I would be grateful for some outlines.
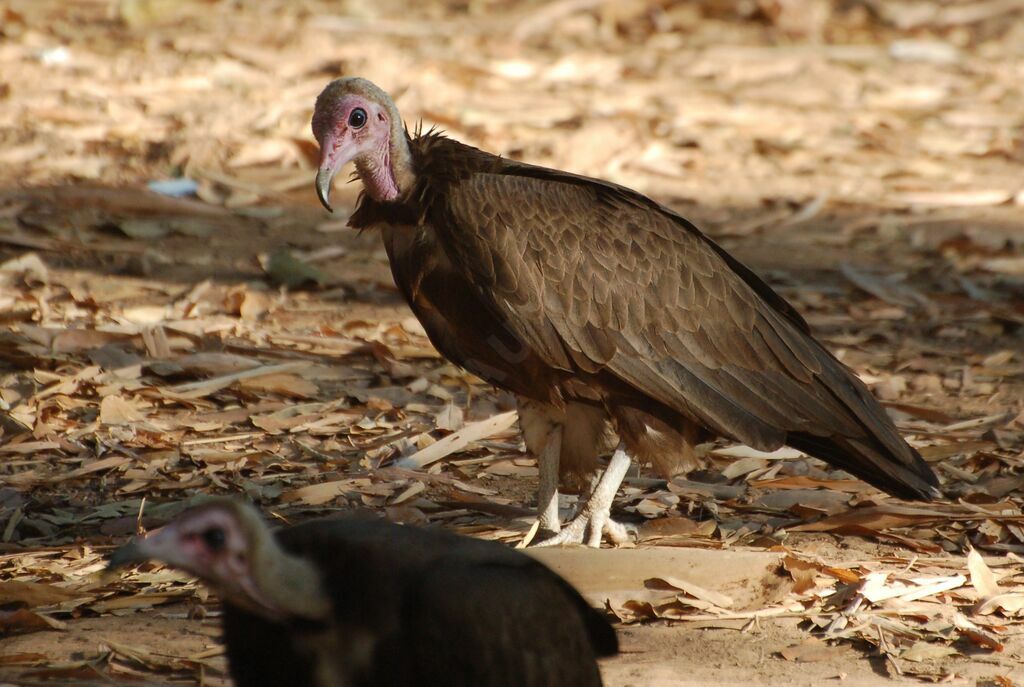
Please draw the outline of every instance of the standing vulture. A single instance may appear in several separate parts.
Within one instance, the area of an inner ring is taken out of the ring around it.
[[[183,569],[207,581],[221,596],[229,670],[238,687],[348,687],[436,685],[475,687],[568,685],[582,687],[601,685],[596,658],[618,653],[614,629],[568,583],[534,559],[499,544],[372,519],[354,518],[315,521],[271,533],[254,507],[228,498],[217,498],[184,513],[168,525],[130,542],[112,554],[109,568],[155,559]]]
[[[390,96],[366,79],[344,78],[331,82],[317,99],[311,127],[322,151],[315,188],[328,210],[331,181],[341,166],[352,160],[366,190],[348,224],[354,228],[380,228],[396,282],[437,349],[452,362],[517,395],[526,447],[540,459],[539,507],[541,528],[558,532],[557,479],[595,475],[599,453],[618,444],[608,466],[574,520],[548,543],[585,542],[598,547],[603,533],[616,541],[626,536],[626,529],[609,519],[611,502],[631,459],[652,463],[665,475],[696,466],[693,445],[712,436],[728,437],[767,452],[787,444],[846,470],[894,496],[926,500],[940,495],[934,474],[855,375],[817,341],[798,312],[753,273],[681,216],[639,193],[608,182],[504,159],[431,132],[410,137]]]

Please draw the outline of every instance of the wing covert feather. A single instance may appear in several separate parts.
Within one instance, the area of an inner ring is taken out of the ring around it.
[[[838,408],[835,399],[813,391],[826,353],[798,327],[788,312],[771,307],[708,239],[670,212],[600,186],[508,174],[476,174],[449,184],[442,214],[431,220],[453,260],[469,272],[483,299],[490,299],[511,328],[555,366],[563,368],[568,359],[585,371],[604,369],[668,406],[690,414],[717,430],[763,449],[782,445],[786,430],[805,430],[828,420],[823,414]]]

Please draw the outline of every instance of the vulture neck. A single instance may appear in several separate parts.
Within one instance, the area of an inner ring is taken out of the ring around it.
[[[409,140],[396,107],[391,103],[387,109],[391,123],[390,135],[382,144],[380,150],[371,155],[365,156],[356,161],[357,172],[362,180],[369,196],[379,202],[396,202],[411,189],[415,182],[415,174]]]
[[[296,617],[309,620],[326,620],[332,611],[330,601],[323,587],[323,580],[315,566],[307,560],[284,551],[270,532],[263,528],[253,542],[253,550],[250,563],[254,582],[262,595],[272,608],[288,617]]]

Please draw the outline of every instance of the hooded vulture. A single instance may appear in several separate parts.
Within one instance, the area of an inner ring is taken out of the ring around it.
[[[571,685],[583,687],[601,685],[596,658],[618,653],[614,628],[565,581],[534,559],[500,544],[368,518],[322,519],[272,533],[253,506],[228,498],[218,498],[187,511],[167,525],[118,549],[110,559],[109,568],[155,559],[195,574],[216,589],[223,603],[223,625],[230,672],[238,687],[345,687],[443,685],[473,687]]]
[[[815,339],[801,315],[757,276],[681,216],[641,194],[609,182],[504,159],[431,132],[409,135],[391,98],[376,85],[359,77],[333,80],[317,98],[311,127],[322,151],[315,189],[327,209],[332,179],[343,165],[352,160],[365,190],[348,224],[381,231],[395,281],[441,355],[518,397],[524,441],[540,463],[539,515],[541,528],[558,533],[557,488],[560,479],[590,482],[590,495],[568,526],[546,543],[584,542],[598,547],[603,533],[616,542],[629,533],[610,518],[610,505],[631,459],[650,464],[667,476],[697,466],[693,446],[711,437],[726,437],[767,452],[787,444],[845,470],[896,497],[927,500],[940,495],[936,477],[917,451],[906,443],[864,384]],[[598,479],[598,456],[613,448],[610,463]]]

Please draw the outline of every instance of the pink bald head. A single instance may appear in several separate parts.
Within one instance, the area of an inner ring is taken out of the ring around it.
[[[228,498],[214,498],[181,514],[178,518],[161,528],[135,538],[111,555],[109,567],[116,568],[148,560],[158,560],[196,575],[214,587],[224,600],[267,618],[277,620],[289,617],[321,618],[330,610],[317,570],[303,559],[286,553],[279,545],[257,510],[253,506]]]
[[[319,198],[326,208],[330,211],[329,196],[332,180],[342,166],[353,160],[369,195],[379,201],[395,201],[403,190],[399,185],[400,170],[396,170],[396,156],[396,147],[399,153],[407,147],[397,109],[389,96],[374,84],[362,78],[343,78],[331,82],[317,98],[312,121],[313,134],[320,146],[321,153],[316,185]]]

